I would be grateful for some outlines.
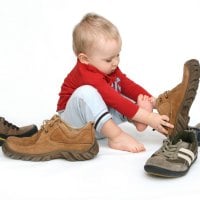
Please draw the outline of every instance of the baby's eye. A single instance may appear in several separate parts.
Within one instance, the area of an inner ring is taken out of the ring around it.
[[[108,63],[112,61],[111,59],[106,59],[106,63],[107,61]]]

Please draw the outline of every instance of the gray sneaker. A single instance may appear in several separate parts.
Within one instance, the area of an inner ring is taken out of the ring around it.
[[[27,137],[32,135],[38,131],[37,126],[33,124],[34,125],[22,126],[24,127],[19,127],[5,120],[5,118],[1,117],[0,118],[0,147],[3,144],[6,139],[10,136],[23,137]]]
[[[198,144],[195,132],[192,130],[187,130],[176,134],[172,139],[165,139],[161,148],[157,151],[147,160],[145,164],[144,169],[148,174],[165,177],[179,177],[185,175],[188,171],[197,158],[198,150]]]

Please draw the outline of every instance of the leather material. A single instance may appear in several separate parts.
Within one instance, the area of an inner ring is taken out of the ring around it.
[[[188,129],[188,125],[190,117],[189,116],[189,112],[192,104],[195,98],[198,87],[200,74],[200,68],[198,60],[193,59],[188,61],[184,64],[184,70],[183,75],[182,82],[172,89],[163,93],[158,96],[156,103],[156,108],[161,115],[165,115],[169,116],[170,120],[169,122],[173,124],[174,125],[174,129],[169,129],[167,134],[171,135],[175,134],[178,132]]]
[[[21,138],[13,137],[9,137],[6,141],[3,147],[5,153],[16,158],[17,156],[28,160],[32,160],[32,158],[41,159],[48,159],[47,155],[52,158],[58,157],[62,157],[61,154],[71,153],[70,158],[74,156],[78,155],[82,153],[87,153],[91,148],[95,146],[95,150],[89,158],[97,154],[99,149],[96,140],[92,121],[88,123],[82,128],[74,128],[65,123],[61,119],[58,115],[54,115],[51,120],[46,120],[39,131],[31,137]],[[68,154],[66,160],[69,156]]]

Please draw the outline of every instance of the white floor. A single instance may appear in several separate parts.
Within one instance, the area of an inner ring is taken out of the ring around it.
[[[33,123],[40,127],[43,121],[50,118],[55,114],[59,91],[64,78],[74,65],[76,61],[72,48],[71,34],[74,27],[87,12],[95,12],[107,18],[117,26],[120,32],[123,42],[119,65],[123,72],[136,82],[140,84],[155,96],[176,86],[182,79],[184,62],[192,58],[200,60],[200,0],[86,0],[0,0],[0,115],[17,125],[21,126]],[[198,158],[185,177],[174,179],[167,179],[147,176],[143,168],[146,161],[162,144],[163,136],[149,129],[142,134],[137,133],[131,124],[123,124],[122,128],[126,129],[129,133],[145,144],[147,151],[137,154],[113,150],[107,147],[106,140],[99,141],[100,151],[95,159],[83,162],[71,162],[64,160],[55,160],[47,162],[30,162],[15,160],[5,157],[0,150],[0,199],[5,200],[132,200],[141,199],[158,200],[199,199],[200,193],[200,162]],[[195,125],[200,122],[200,95],[198,90],[190,111],[190,125]]]
[[[107,147],[106,140],[99,141],[100,147],[100,151],[96,158],[89,161],[77,162],[70,162],[62,159],[43,162],[36,162],[13,160],[4,156],[0,151],[0,163],[1,179],[0,184],[2,200],[67,200],[65,199],[74,200],[123,200],[144,199],[191,199],[199,199],[200,192],[199,188],[200,172],[199,174],[200,162],[198,158],[187,174],[182,177],[171,179],[160,178],[147,175],[143,168],[146,161],[150,156],[156,150],[161,146],[164,137],[158,133],[152,132],[149,128],[144,134],[138,134],[134,133],[132,124],[124,123],[122,128],[133,134],[138,139],[145,144],[147,151],[142,153],[136,154],[114,150]]]

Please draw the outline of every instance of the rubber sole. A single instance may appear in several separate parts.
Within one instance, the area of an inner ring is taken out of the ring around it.
[[[188,84],[183,100],[177,113],[176,121],[175,121],[174,125],[174,129],[171,130],[171,133],[168,134],[173,136],[173,135],[184,130],[188,129],[189,117],[188,115],[192,104],[195,98],[197,89],[198,89],[200,74],[200,69],[199,62],[196,60],[190,60],[184,64],[188,67],[189,73],[189,79]]]
[[[30,154],[32,155],[20,153],[16,152],[9,148],[9,147],[6,142],[3,144],[2,149],[5,155],[6,155],[11,158],[19,160],[32,161],[48,161],[54,159],[65,159],[71,161],[82,161],[91,159],[96,156],[99,151],[99,146],[96,140],[95,140],[94,144],[91,147],[91,148],[84,152],[74,151],[59,151],[51,152],[43,154]]]
[[[146,165],[145,164],[144,169],[149,175],[162,177],[167,178],[177,178],[183,176],[187,173],[194,162],[196,161],[197,157],[196,157],[189,167],[188,166],[187,170],[183,171],[173,171],[159,167],[150,165]]]
[[[38,130],[37,126],[34,125],[32,129],[28,131],[23,134],[18,135],[14,135],[0,134],[0,146],[2,146],[6,139],[11,136],[20,137],[18,138],[25,137],[29,137],[36,133]]]

